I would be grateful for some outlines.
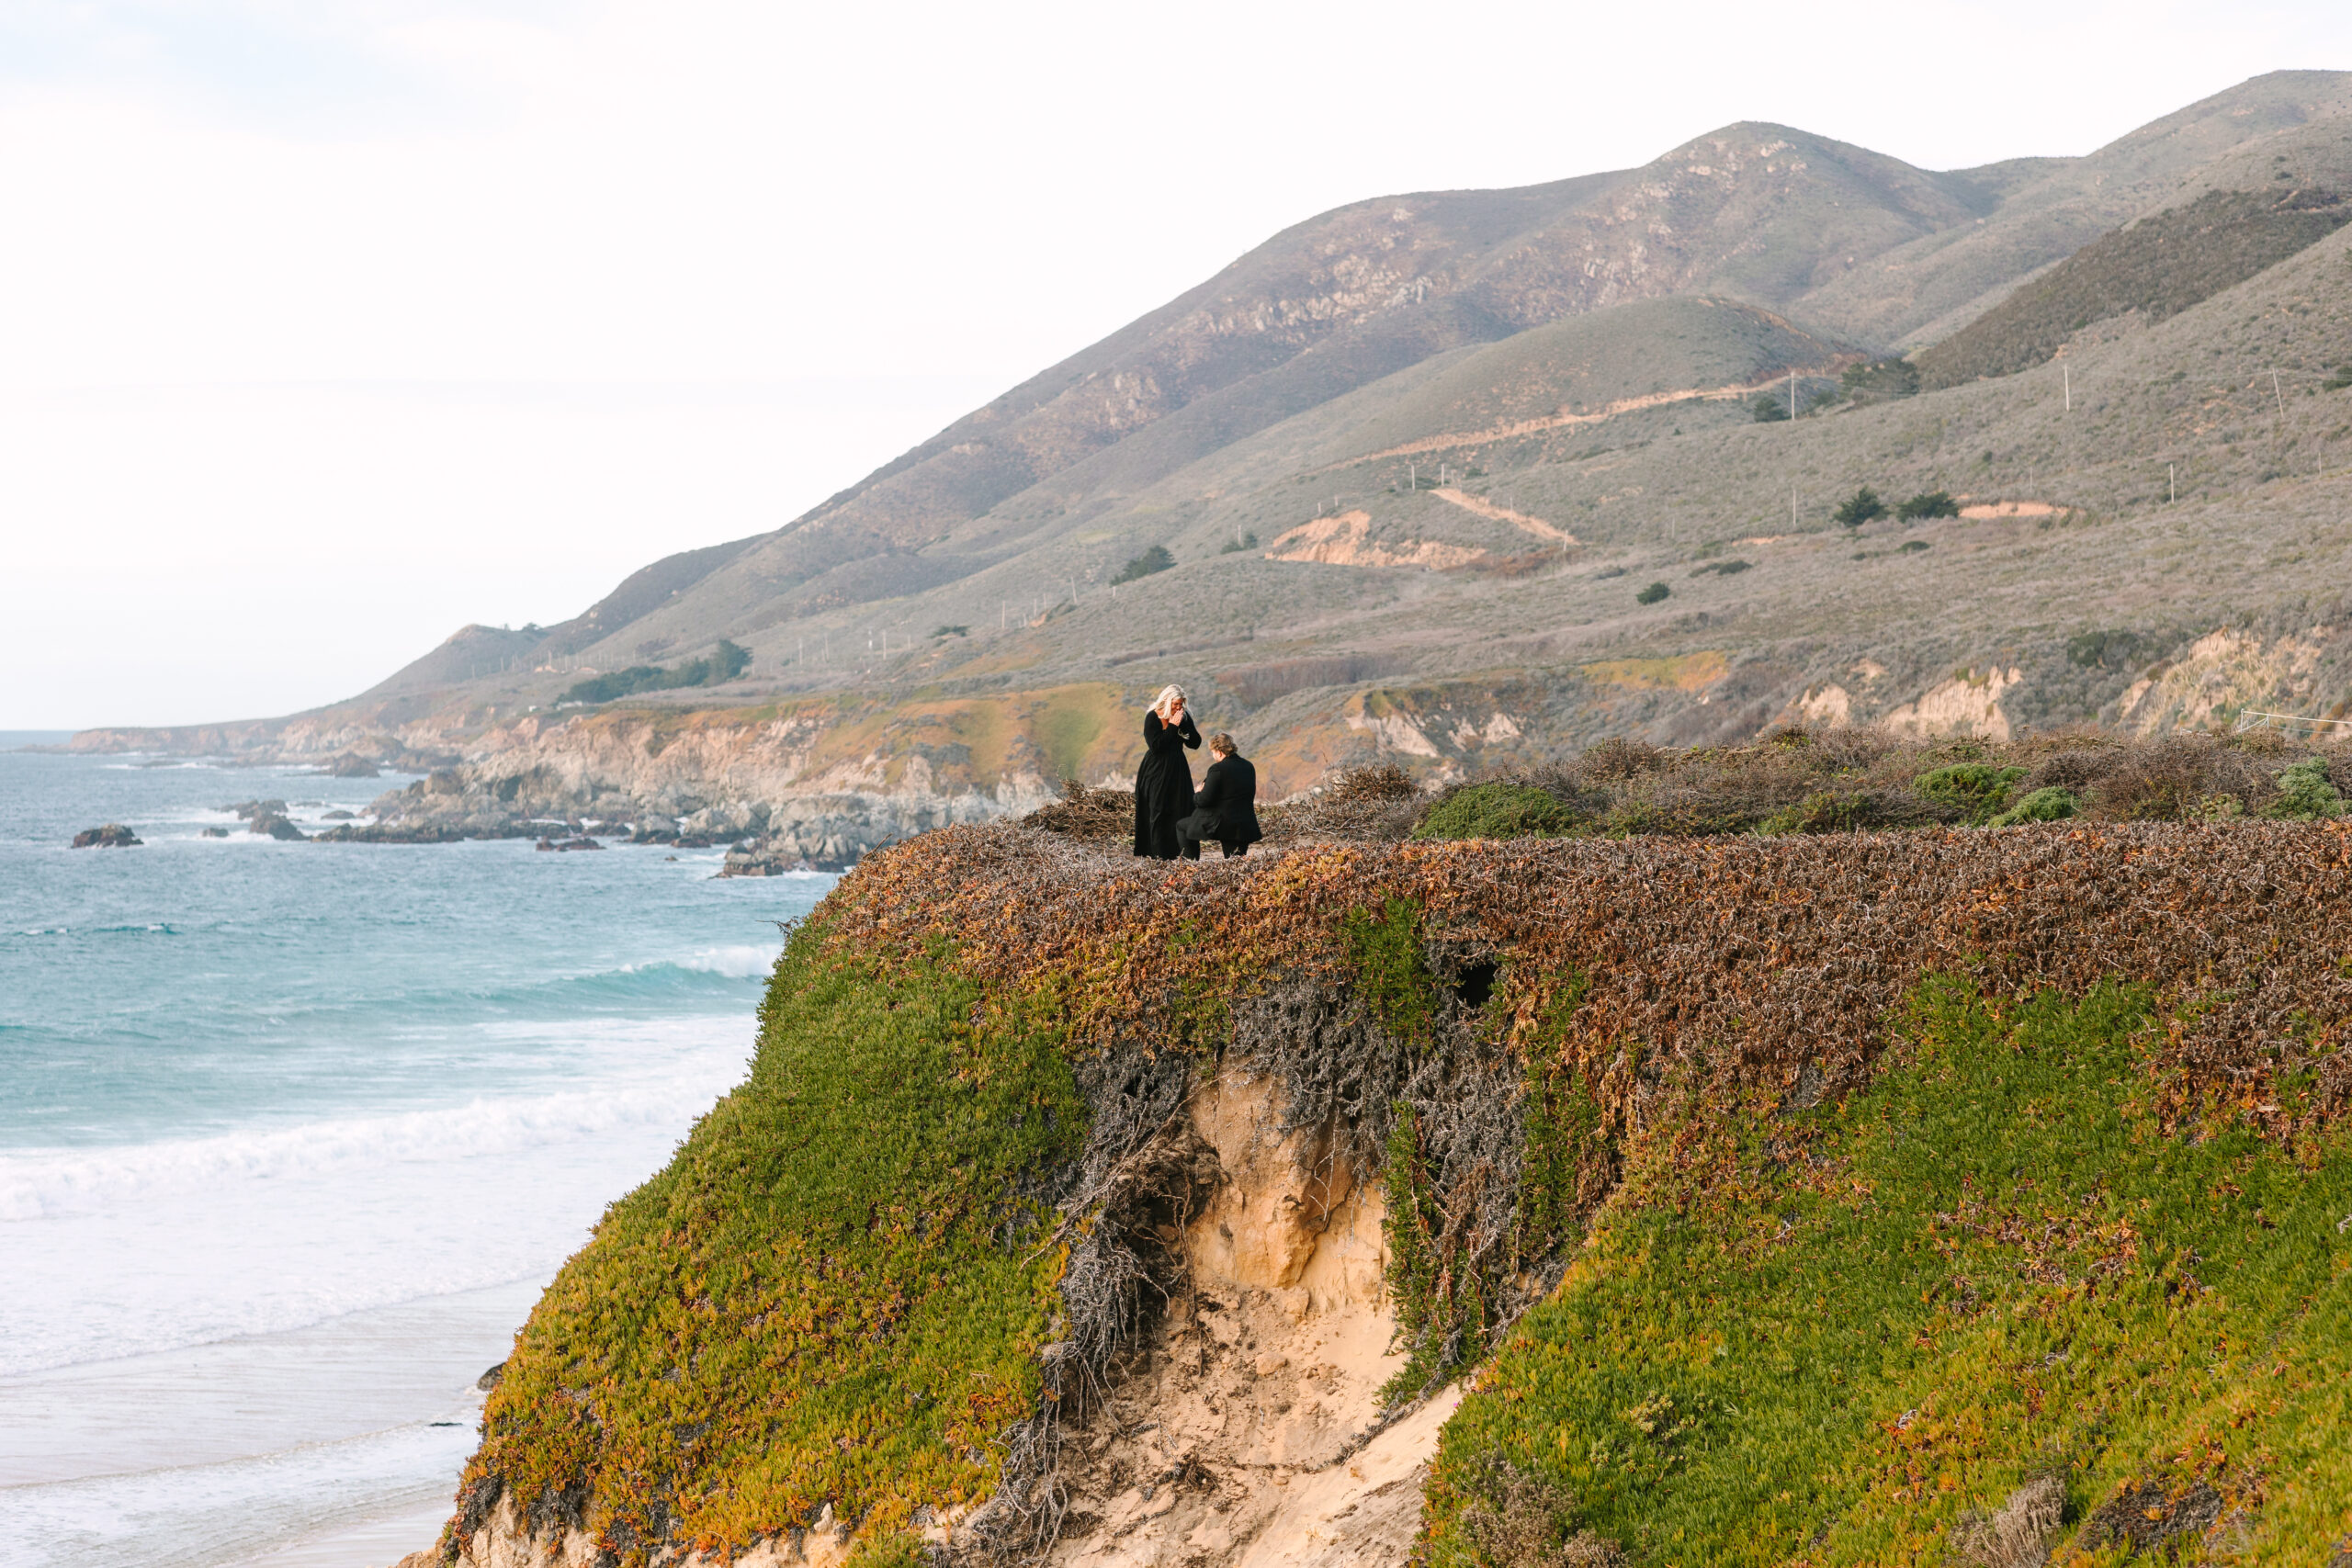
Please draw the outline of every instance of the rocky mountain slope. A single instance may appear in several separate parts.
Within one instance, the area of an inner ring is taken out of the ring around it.
[[[469,628],[358,699],[293,718],[173,732],[91,732],[77,744],[328,758],[351,752],[441,774],[381,804],[385,831],[480,830],[525,817],[695,819],[715,833],[775,829],[775,857],[842,860],[922,824],[1026,808],[1066,777],[1112,778],[1133,767],[1139,699],[1170,679],[1256,754],[1273,792],[1303,788],[1334,762],[1386,755],[1430,774],[1566,751],[1610,732],[1682,741],[1740,738],[1790,718],[2004,733],[2030,723],[2202,724],[2252,706],[2328,713],[2346,695],[2331,580],[2352,412],[2336,368],[2352,362],[2352,271],[2335,220],[2352,184],[2352,87],[2336,73],[2277,73],[2189,107],[2088,155],[1939,174],[1780,126],[1733,125],[1634,169],[1510,191],[1428,193],[1355,204],[1284,231],[1197,288],[999,399],[776,533],[666,557],[562,627]],[[751,650],[741,679],[567,706],[581,680],[630,666],[684,669],[726,637]],[[1959,514],[1838,525],[1831,514],[1867,485],[1887,503],[1947,492]],[[1919,345],[1939,388],[1916,395],[1886,356]]]

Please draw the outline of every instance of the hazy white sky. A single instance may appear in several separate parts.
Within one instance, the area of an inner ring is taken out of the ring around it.
[[[0,0],[0,728],[200,721],[287,711],[351,695],[465,623],[564,619],[657,555],[775,526],[984,399],[1193,284],[1274,231],[1340,202],[1394,190],[1525,183],[1634,164],[1736,118],[1787,121],[1937,168],[2091,147],[2260,71],[2352,66],[2352,6],[2336,4],[1917,3],[1356,6],[826,6],[653,0]]]

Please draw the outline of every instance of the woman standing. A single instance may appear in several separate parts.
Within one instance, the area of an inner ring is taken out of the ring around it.
[[[1143,723],[1146,755],[1138,769],[1135,789],[1136,811],[1135,854],[1163,859],[1199,858],[1198,841],[1184,843],[1178,833],[1177,823],[1193,810],[1193,786],[1185,750],[1201,747],[1201,737],[1186,709],[1185,694],[1172,683],[1159,692]]]

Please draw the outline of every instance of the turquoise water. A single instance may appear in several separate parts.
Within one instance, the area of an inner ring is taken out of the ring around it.
[[[780,945],[776,925],[813,908],[831,877],[716,880],[716,852],[537,852],[527,840],[436,846],[282,843],[252,836],[221,807],[249,798],[284,798],[307,831],[405,780],[334,780],[300,772],[0,750],[0,1504],[39,1562],[208,1565],[251,1560],[390,1512],[437,1509],[471,1440],[471,1374],[499,1356],[535,1292],[606,1205],[658,1168],[694,1119],[743,1073],[760,983]],[[142,848],[70,851],[73,832],[111,820],[133,827]]]

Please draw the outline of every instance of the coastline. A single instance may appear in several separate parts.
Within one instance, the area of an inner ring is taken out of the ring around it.
[[[233,1564],[272,1564],[278,1568],[361,1568],[427,1547],[448,1512],[458,1464],[476,1440],[481,1371],[503,1359],[548,1277],[538,1273],[503,1284],[356,1312],[306,1327],[0,1379],[0,1493],[26,1539],[42,1543],[31,1563],[85,1568],[228,1568]],[[184,1521],[161,1556],[151,1527],[159,1517]]]

